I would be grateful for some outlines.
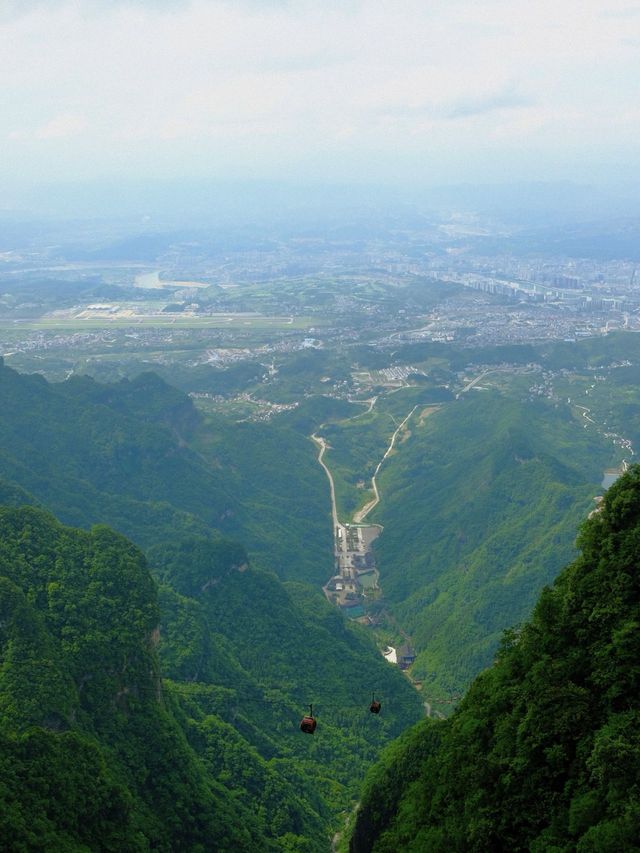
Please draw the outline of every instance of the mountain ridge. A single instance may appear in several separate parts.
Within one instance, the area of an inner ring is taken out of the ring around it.
[[[580,554],[541,595],[530,620],[522,628],[506,632],[494,665],[477,677],[451,719],[441,722],[424,721],[387,749],[381,762],[368,775],[350,846],[351,853],[403,851],[572,851],[599,853],[638,849],[640,830],[640,633],[640,579],[637,556],[640,539],[640,466],[634,466],[606,493],[601,510],[583,523],[579,538]]]

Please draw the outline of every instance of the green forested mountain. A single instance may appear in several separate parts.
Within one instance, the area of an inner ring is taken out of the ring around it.
[[[0,477],[26,490],[66,523],[86,527],[94,523],[108,523],[144,548],[179,536],[208,535],[213,530],[242,539],[256,563],[287,578],[323,583],[331,572],[331,530],[329,498],[325,476],[315,461],[313,444],[293,426],[277,427],[270,424],[233,424],[222,418],[203,420],[187,397],[151,373],[105,386],[87,377],[75,377],[64,383],[51,384],[38,375],[22,375],[0,364]]]
[[[477,678],[453,717],[443,722],[424,721],[388,749],[381,762],[368,776],[350,848],[353,853],[411,851],[548,851],[590,853],[616,853],[640,849],[640,582],[638,572],[640,537],[640,468],[636,466],[608,491],[602,510],[584,523],[578,542],[581,553],[540,596],[531,620],[519,630],[507,632],[494,665]]]
[[[465,396],[423,420],[413,419],[409,438],[382,469],[378,482],[383,498],[373,517],[385,526],[376,546],[386,604],[412,637],[419,652],[413,675],[424,680],[425,695],[433,702],[460,694],[474,675],[490,663],[503,629],[527,617],[540,591],[573,555],[576,525],[590,507],[611,456],[611,444],[581,426],[566,406],[490,391]]]
[[[331,571],[331,530],[327,484],[308,435],[319,424],[361,413],[364,408],[317,397],[273,423],[232,423],[219,415],[200,415],[188,398],[151,373],[105,386],[83,376],[56,385],[0,367],[0,503],[31,508],[0,511],[1,654],[0,659],[1,760],[7,773],[0,784],[2,832],[30,851],[45,837],[52,849],[327,850],[330,836],[357,797],[358,782],[385,743],[421,716],[420,700],[399,671],[382,660],[363,628],[349,624],[306,581],[319,585]],[[491,660],[504,627],[526,619],[540,590],[574,554],[574,534],[611,459],[611,447],[560,403],[492,389],[447,400],[436,413],[419,408],[377,478],[384,499],[375,511],[385,530],[376,544],[383,594],[381,602],[410,634],[420,653],[414,669],[430,702],[456,694]],[[353,844],[376,842],[385,850],[403,849],[416,806],[410,781],[422,792],[421,769],[428,760],[438,785],[456,770],[458,758],[479,756],[471,739],[458,741],[446,763],[437,747],[458,730],[455,723],[419,725],[388,753],[369,783]],[[501,798],[493,790],[461,808],[475,828],[447,828],[440,848],[433,840],[445,822],[421,826],[429,849],[514,849],[489,827],[485,804]],[[460,711],[465,738],[494,724],[461,715],[473,696],[497,718],[504,707],[482,692],[479,679]],[[297,723],[311,701],[320,724],[313,739],[300,734]],[[406,413],[406,399],[399,393],[380,403],[391,424]],[[610,384],[600,383],[589,404],[624,419],[622,408],[607,410]],[[455,790],[468,792],[489,766],[481,761]],[[578,691],[576,724],[595,711]],[[375,461],[387,441],[383,435],[364,451]],[[384,704],[379,718],[367,711],[373,690]],[[529,708],[533,696],[514,688],[511,698]],[[555,722],[548,696],[535,714]],[[454,793],[439,787],[433,802],[454,802]],[[549,748],[542,729],[534,734],[546,762]],[[527,726],[520,720],[509,736],[515,744]],[[65,528],[43,509],[89,532]],[[499,658],[525,645],[511,638]],[[509,772],[521,783],[519,751]],[[400,817],[390,817],[402,797]]]
[[[211,849],[211,837],[223,848],[255,849],[254,842],[269,845],[251,811],[232,806],[224,786],[206,774],[173,716],[160,679],[155,652],[159,614],[155,589],[141,553],[123,538],[101,526],[88,533],[63,527],[48,515],[36,509],[0,509],[0,759],[3,768],[0,789],[0,847],[9,850],[140,850]]]
[[[221,472],[229,491],[237,501],[237,509],[222,523],[229,532],[240,537],[249,550],[253,563],[276,573],[284,579],[303,580],[321,586],[332,572],[332,543],[329,493],[325,475],[316,461],[316,450],[307,433],[299,429],[297,420],[282,417],[277,423],[244,422],[236,424],[221,416],[201,418],[189,439],[190,445],[204,463],[217,474]]]
[[[230,426],[221,419],[202,421],[188,399],[151,374],[105,387],[85,378],[56,385],[0,367],[0,500],[19,509],[0,509],[0,604],[4,609],[0,663],[0,716],[2,720],[2,839],[12,839],[13,849],[66,849],[269,850],[322,851],[356,796],[360,777],[384,744],[421,715],[419,698],[401,674],[384,661],[361,628],[350,625],[303,579],[324,579],[331,554],[325,482],[312,446],[294,424],[278,433],[267,424]],[[313,739],[301,734],[297,725],[312,702],[319,726]],[[147,554],[107,527],[90,527],[102,518],[132,536]],[[367,711],[373,689],[381,696],[385,712],[376,718]],[[90,529],[86,532],[63,526],[40,507]],[[259,566],[276,568],[296,581],[286,585]],[[242,545],[225,537],[245,535],[256,566]],[[306,482],[306,464],[321,483]]]
[[[241,546],[196,540],[189,551],[183,541],[172,550],[157,550],[157,572],[163,579],[159,597],[142,553],[121,536],[100,525],[87,532],[64,527],[41,509],[0,508],[0,760],[3,770],[0,788],[0,847],[15,850],[325,850],[338,813],[353,801],[359,778],[383,743],[420,715],[417,696],[400,674],[377,655],[371,643],[312,591],[296,585],[287,591],[274,576],[250,569]],[[319,728],[313,739],[300,734],[297,724],[308,702],[314,702]],[[382,694],[386,713],[375,719],[367,708],[372,686]],[[161,679],[161,665],[170,680]]]
[[[367,637],[345,621],[319,594],[296,584],[284,588],[272,576],[239,566],[202,591],[186,596],[163,585],[160,598],[163,615],[160,655],[164,671],[171,677],[190,740],[214,773],[228,779],[238,798],[259,809],[271,831],[294,826],[302,834],[311,835],[307,823],[316,829],[329,826],[334,815],[355,799],[363,772],[385,741],[399,734],[405,724],[420,717],[419,699],[399,673],[379,658]],[[313,739],[301,737],[297,724],[311,702],[320,727]],[[377,719],[367,708],[373,688],[382,696],[386,711]],[[251,765],[237,744],[243,737],[255,748],[255,758]],[[232,731],[232,742],[220,750],[220,735]]]
[[[208,470],[186,446],[182,436],[194,424],[195,414],[189,400],[150,373],[112,386],[101,385],[86,377],[54,385],[37,375],[22,375],[0,365],[0,477],[23,488],[67,523],[86,527],[97,522],[109,523],[145,547],[166,534],[167,529],[203,532],[220,524],[235,508],[234,498],[226,492],[223,478]]]

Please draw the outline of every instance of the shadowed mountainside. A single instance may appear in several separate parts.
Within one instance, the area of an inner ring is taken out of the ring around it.
[[[584,523],[578,542],[580,554],[540,596],[531,620],[520,630],[507,632],[494,665],[476,679],[453,717],[444,722],[422,722],[387,750],[381,762],[368,775],[350,847],[352,853],[411,851],[578,851],[582,853],[615,853],[622,850],[637,850],[640,833],[640,578],[637,565],[640,545],[640,468],[635,466],[607,492],[602,510]]]

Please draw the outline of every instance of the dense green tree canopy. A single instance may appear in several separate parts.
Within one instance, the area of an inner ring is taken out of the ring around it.
[[[604,853],[638,849],[640,834],[640,556],[640,468],[635,466],[608,491],[601,511],[584,523],[579,540],[580,554],[540,596],[531,620],[520,630],[507,633],[494,666],[477,678],[453,717],[442,723],[425,723],[391,748],[368,777],[351,847],[351,851],[516,851]]]
[[[286,589],[276,577],[248,567],[243,547],[215,538],[177,539],[174,545],[150,550],[157,574],[164,579],[159,596],[142,551],[104,525],[83,531],[63,526],[40,508],[0,508],[0,828],[0,847],[18,850],[325,850],[338,813],[355,799],[359,777],[384,744],[420,715],[418,697],[401,675],[378,656],[368,637],[350,625],[312,589],[295,584]],[[311,741],[297,727],[307,702],[318,700],[319,735]],[[372,683],[383,693],[386,703],[384,718],[370,721],[366,705]],[[161,679],[160,662],[170,679]]]
[[[5,482],[0,499],[8,502],[40,502],[65,523],[85,527],[106,522],[144,548],[174,542],[177,535],[183,538],[222,535],[240,539],[248,549],[253,562],[285,578],[303,579],[321,585],[331,573],[331,530],[329,496],[324,474],[316,462],[313,446],[294,419],[278,425],[255,423],[234,424],[223,418],[202,419],[189,398],[150,372],[106,386],[86,376],[73,377],[65,383],[50,384],[39,375],[21,375],[0,363],[0,476]]]
[[[375,546],[384,594],[398,620],[412,637],[419,654],[412,673],[424,683],[425,696],[432,702],[460,695],[477,673],[490,664],[504,629],[527,618],[540,592],[574,555],[575,529],[590,507],[611,454],[608,444],[576,424],[569,410],[545,401],[521,399],[495,391],[485,391],[456,402],[411,425],[411,436],[381,471],[378,483],[384,498],[373,514],[385,527]]]

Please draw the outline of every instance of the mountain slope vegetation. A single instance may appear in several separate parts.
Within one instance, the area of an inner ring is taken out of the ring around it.
[[[106,522],[144,548],[182,536],[221,534],[242,539],[256,564],[287,578],[322,584],[331,573],[331,530],[329,496],[325,476],[315,461],[314,445],[293,428],[275,428],[269,424],[234,424],[222,418],[204,420],[186,395],[173,389],[152,372],[105,386],[84,375],[53,385],[37,374],[22,375],[0,364],[0,477],[14,486],[23,488],[66,523],[85,527]]]
[[[568,409],[544,401],[519,399],[497,391],[484,391],[443,407],[425,420],[413,419],[410,437],[382,469],[378,482],[383,499],[372,518],[385,526],[375,545],[386,603],[411,636],[420,654],[412,672],[423,682],[426,697],[435,702],[459,695],[479,671],[490,663],[503,630],[527,617],[540,591],[573,555],[576,525],[588,509],[611,455],[610,445],[577,424]]]
[[[125,539],[102,525],[88,532],[65,527],[41,509],[0,507],[0,763],[5,771],[0,789],[0,844],[4,849],[135,850],[325,850],[338,814],[356,797],[357,781],[384,744],[420,715],[418,697],[398,671],[386,665],[366,636],[347,624],[317,593],[297,584],[287,591],[275,576],[249,568],[243,548],[218,540],[196,542],[187,554],[182,543],[171,552],[158,550],[156,570],[163,581],[158,592],[142,552]],[[318,733],[311,739],[298,732],[299,716],[317,699]],[[385,697],[385,715],[378,719],[367,713],[371,684]]]
[[[637,850],[640,833],[640,587],[637,558],[640,539],[640,468],[636,465],[607,492],[602,510],[584,523],[578,540],[580,554],[541,595],[530,620],[520,629],[506,633],[494,666],[478,676],[452,718],[441,722],[424,721],[388,749],[381,762],[369,773],[350,847],[352,853],[404,851],[578,851],[582,853],[615,853],[622,850]]]
[[[0,841],[3,849],[140,850],[205,849],[215,837],[221,849],[254,849],[253,843],[271,844],[248,809],[238,824],[223,786],[208,776],[187,745],[164,696],[154,650],[159,614],[154,586],[141,553],[123,538],[102,526],[88,533],[63,527],[41,510],[0,508],[0,599],[2,611],[0,685],[0,759],[3,769],[0,796]]]

